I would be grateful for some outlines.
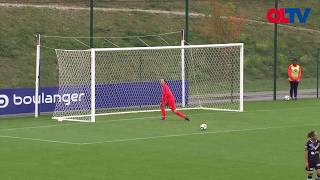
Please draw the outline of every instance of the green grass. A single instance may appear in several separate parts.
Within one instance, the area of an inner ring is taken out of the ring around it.
[[[248,180],[261,179],[265,180],[284,179],[305,179],[305,174],[303,164],[303,147],[306,140],[306,133],[313,128],[317,130],[320,126],[319,117],[319,100],[302,100],[301,101],[277,102],[255,102],[245,103],[245,113],[201,111],[186,111],[193,121],[189,122],[179,119],[170,113],[167,121],[159,121],[160,113],[147,113],[98,117],[97,123],[77,123],[65,122],[61,123],[51,120],[49,116],[42,116],[38,119],[31,117],[4,118],[0,119],[0,179],[14,179],[51,180],[62,179],[66,180],[83,179],[98,180],[102,179],[115,180],[132,179],[130,180],[159,179],[173,180],[182,179],[186,180],[203,179],[233,179]],[[208,125],[208,130],[204,132],[199,131],[199,125],[205,121]]]

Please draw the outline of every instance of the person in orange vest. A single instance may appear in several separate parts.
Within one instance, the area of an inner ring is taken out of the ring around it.
[[[293,61],[293,63],[288,66],[288,78],[290,85],[290,95],[291,99],[297,100],[297,93],[298,85],[301,80],[302,76],[302,69],[298,62],[296,58],[294,58]]]

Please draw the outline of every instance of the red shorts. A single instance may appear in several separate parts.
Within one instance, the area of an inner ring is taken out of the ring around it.
[[[175,111],[176,110],[175,101],[169,101],[163,104],[165,105],[171,109],[173,111]],[[161,105],[163,105],[162,103]]]

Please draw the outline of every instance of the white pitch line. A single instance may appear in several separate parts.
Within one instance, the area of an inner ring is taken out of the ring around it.
[[[91,142],[81,143],[65,141],[52,140],[33,138],[15,136],[1,135],[0,134],[0,138],[8,138],[24,140],[37,141],[51,143],[65,144],[76,145],[91,145],[108,143],[127,142],[132,141],[147,140],[160,139],[164,138],[181,137],[195,135],[217,134],[221,134],[237,132],[245,132],[263,130],[278,129],[295,128],[300,127],[319,126],[320,124],[307,124],[305,125],[294,125],[286,126],[266,127],[255,128],[243,129],[223,130],[215,131],[195,132],[195,133],[175,134],[159,136],[144,137],[136,138],[121,139],[111,140],[101,141]]]
[[[81,143],[77,143],[65,141],[51,140],[44,139],[34,138],[22,137],[16,136],[0,135],[0,138],[9,138],[13,139],[26,140],[37,141],[51,143],[65,144],[76,145],[81,145]]]
[[[131,141],[146,140],[159,139],[164,138],[179,137],[195,135],[215,134],[220,134],[238,132],[244,132],[261,130],[280,129],[291,128],[304,127],[320,125],[320,124],[312,124],[307,125],[295,125],[287,126],[269,127],[254,128],[248,129],[239,129],[229,130],[209,131],[200,132],[184,134],[176,134],[170,135],[156,136],[150,137],[132,138],[124,139],[112,140],[100,141],[96,142],[80,143],[78,144],[85,145],[90,145],[107,143],[126,142]]]

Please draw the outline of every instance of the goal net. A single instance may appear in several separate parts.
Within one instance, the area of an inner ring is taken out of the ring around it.
[[[198,109],[232,111],[243,111],[243,44],[223,44],[155,47],[119,48],[99,48],[87,50],[56,50],[59,69],[59,95],[63,100],[57,101],[53,117],[54,119],[63,120],[91,122],[95,122],[96,116],[103,115],[144,112],[159,111],[159,105],[161,97],[161,90],[160,79],[165,79],[172,91],[176,99],[176,104],[177,108],[186,109]]]

